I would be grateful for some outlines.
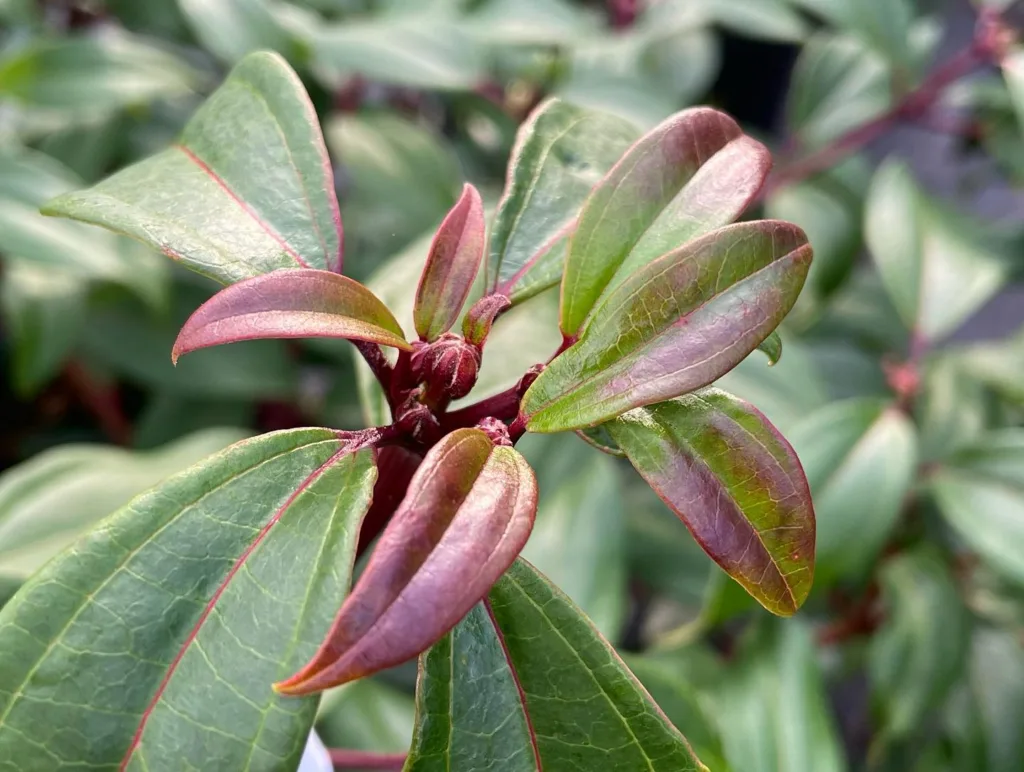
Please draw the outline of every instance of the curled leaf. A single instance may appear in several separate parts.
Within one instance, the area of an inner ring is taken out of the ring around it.
[[[729,116],[709,108],[693,108],[670,117],[633,145],[590,194],[581,212],[578,225],[570,241],[562,285],[561,328],[566,336],[576,335],[601,298],[642,266],[695,238],[732,222],[748,205],[761,186],[771,166],[771,155],[762,144],[745,135]]]
[[[172,359],[201,348],[245,340],[273,338],[333,337],[367,341],[404,349],[410,348],[399,325],[385,305],[364,286],[351,279],[332,272],[310,269],[276,271],[236,283],[220,291],[193,313],[182,328],[172,350]]]
[[[362,577],[343,605],[324,643],[310,662],[294,676],[274,686],[279,692],[291,695],[308,694],[363,677],[416,656],[443,637],[486,593],[517,556],[532,529],[537,503],[537,488],[533,473],[521,455],[509,446],[496,446],[480,429],[460,429],[450,434],[430,450],[413,478],[402,504],[383,533]]]
[[[417,290],[413,314],[416,331],[423,340],[432,341],[449,330],[458,318],[469,294],[484,254],[486,235],[483,206],[479,193],[472,185],[466,184],[461,196],[440,225],[434,237]]]
[[[598,306],[578,342],[554,359],[525,394],[521,409],[530,431],[553,432],[585,428],[605,422],[633,408],[670,399],[708,385],[733,368],[768,337],[792,307],[805,281],[812,252],[801,229],[779,221],[758,221],[729,226],[697,239],[641,268],[618,287]]]
[[[770,366],[777,364],[782,355],[783,349],[783,345],[782,340],[777,331],[773,331],[758,347],[768,358]]]
[[[805,600],[812,584],[815,542],[815,520],[808,484],[794,450],[765,417],[749,404],[718,389],[712,388],[627,413],[606,426],[640,474],[687,526],[706,552],[770,612],[786,616],[793,614]]]

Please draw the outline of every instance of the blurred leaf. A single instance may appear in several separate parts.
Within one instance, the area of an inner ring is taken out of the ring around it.
[[[108,446],[66,444],[43,452],[0,475],[0,574],[22,578],[28,576],[103,518],[112,513],[140,493],[207,456],[246,436],[244,431],[232,429],[210,429],[180,439],[159,449],[142,453]]]
[[[569,242],[561,288],[561,329],[566,337],[578,337],[593,310],[621,284],[651,262],[735,220],[753,198],[768,173],[771,159],[765,146],[745,135],[732,118],[710,108],[698,108],[678,113],[639,139],[588,194]]]
[[[697,4],[710,19],[730,31],[747,37],[775,42],[788,43],[800,42],[807,34],[808,26],[804,19],[787,4],[786,0],[698,0]]]
[[[917,462],[917,443],[914,426],[905,415],[881,400],[865,398],[833,403],[816,411],[791,429],[788,435],[801,461],[811,487],[817,520],[816,573],[820,584],[827,584],[838,579],[859,579],[873,564],[897,523],[905,499],[913,483]]]
[[[713,690],[711,715],[718,725],[726,759],[734,772],[840,772],[847,768],[826,694],[811,632],[805,624],[795,620],[782,623],[764,621],[750,630],[743,640],[739,658],[729,665],[722,680]]]
[[[370,678],[348,684],[335,690],[325,693],[317,719],[316,731],[328,747],[381,752],[403,752],[408,750],[414,726],[415,704],[413,697]]]
[[[352,21],[322,26],[315,31],[313,38],[316,70],[329,85],[335,86],[352,76],[362,76],[370,80],[415,88],[437,90],[470,90],[483,83],[487,76],[484,52],[479,44],[448,13],[417,10],[404,13],[397,13],[366,21]]]
[[[183,396],[202,397],[231,397],[236,399],[289,398],[294,395],[298,382],[298,365],[289,357],[285,342],[277,340],[248,341],[213,350],[198,351],[181,360],[176,367],[171,360],[171,352],[179,328],[206,296],[201,290],[181,286],[175,296],[172,314],[158,318],[145,313],[138,305],[125,302],[102,303],[91,309],[81,334],[81,349],[95,364],[109,369],[131,381]]]
[[[16,579],[0,575],[0,609],[10,600],[20,587],[22,583],[20,579]]]
[[[7,259],[4,264],[0,302],[3,318],[14,348],[11,378],[16,392],[26,395],[32,394],[57,373],[77,339],[85,313],[86,288],[83,281],[67,274],[44,268],[29,261]]]
[[[665,768],[680,772],[705,770],[677,730],[670,724],[609,645],[570,602],[527,563],[519,559],[495,586],[486,604],[478,605],[451,634],[422,656],[417,725],[407,768],[412,772],[449,768],[518,770],[559,769],[652,769],[652,759]],[[551,676],[558,672],[557,687]]]
[[[922,460],[926,462],[940,460],[949,456],[966,444],[976,441],[989,425],[991,410],[983,385],[953,357],[940,354],[929,359],[924,370],[921,391],[916,401],[915,417],[920,428],[920,441]]]
[[[955,358],[962,368],[969,376],[982,382],[1010,401],[1024,403],[1024,328],[1005,339],[989,342],[983,342],[952,349],[951,357]]]
[[[133,428],[133,446],[141,450],[148,450],[172,441],[183,435],[214,426],[246,427],[255,425],[254,405],[248,401],[226,398],[193,398],[157,388],[138,417]]]
[[[36,574],[0,612],[0,677],[4,722],[0,728],[0,755],[27,761],[26,770],[49,770],[56,766],[145,768],[145,760],[175,754],[175,765],[236,769],[251,765],[294,768],[304,747],[316,713],[316,700],[286,700],[272,691],[272,680],[307,658],[348,588],[360,521],[366,511],[376,474],[371,450],[345,454],[343,444],[330,429],[304,429],[270,434],[236,444],[138,498]],[[60,727],[62,742],[48,745],[55,727]]]
[[[23,47],[10,48],[0,59],[0,94],[17,104],[36,109],[51,117],[54,124],[87,123],[101,119],[114,110],[145,104],[157,98],[188,94],[196,77],[191,68],[170,52],[114,28],[106,28],[102,34],[73,36],[65,38],[35,38]]]
[[[486,43],[508,45],[573,45],[580,37],[589,33],[596,27],[596,18],[564,0],[486,0],[480,8],[467,16],[461,27],[472,36]]]
[[[130,30],[157,35],[165,38],[178,39],[188,36],[188,30],[178,3],[165,0],[105,0],[105,7],[112,13]]]
[[[528,390],[520,407],[529,431],[552,432],[589,427],[604,422],[632,408],[667,400],[711,383],[737,365],[775,329],[792,306],[802,286],[811,256],[804,234],[795,226],[775,221],[757,221],[726,227],[693,241],[636,271],[605,298],[577,342],[553,360]]]
[[[567,435],[552,437],[528,435],[516,445],[538,474],[539,504],[534,528],[522,555],[539,569],[587,615],[604,635],[615,641],[620,633],[627,605],[624,536],[625,514],[617,463]]]
[[[46,212],[96,224],[139,239],[182,262],[186,267],[226,284],[281,268],[309,267],[334,270],[341,267],[341,225],[331,169],[315,112],[297,76],[278,55],[262,52],[247,56],[189,121],[178,144],[121,171],[90,189],[62,196],[48,203]]]
[[[1020,123],[1021,133],[1024,137],[1024,47],[1017,45],[1001,58],[1001,66],[1007,86]]]
[[[798,609],[811,589],[814,560],[814,516],[807,484],[793,449],[755,408],[718,389],[707,389],[669,401],[626,413],[608,424],[609,431],[637,470],[665,502],[673,509],[711,558],[772,613],[789,616]]]
[[[907,353],[909,348],[909,334],[882,283],[877,272],[864,265],[855,269],[845,284],[836,292],[811,331],[815,338],[820,339],[825,347],[842,343],[855,345],[866,350],[871,354]]]
[[[944,517],[957,534],[995,570],[1019,584],[1024,585],[1024,429],[1008,428],[983,435],[973,446],[964,448],[946,461],[942,468],[931,478],[931,487]]]
[[[536,109],[519,130],[509,165],[508,182],[492,224],[487,272],[487,285],[517,302],[558,283],[562,273],[567,238],[573,227],[584,199],[638,135],[629,123],[608,114],[581,109],[558,100],[549,100]]]
[[[787,120],[791,131],[806,148],[822,147],[851,129],[878,116],[890,106],[891,100],[888,68],[884,59],[858,40],[828,33],[818,33],[805,44],[794,67],[787,103]]]
[[[280,16],[283,5],[272,0],[177,0],[189,27],[204,47],[228,63],[234,63],[250,53],[262,49],[267,49],[278,52],[291,60],[298,53],[298,43],[292,33],[283,25]]]
[[[883,724],[880,742],[887,742],[918,731],[927,715],[938,706],[950,688],[961,675],[966,653],[969,620],[948,567],[940,554],[926,546],[894,557],[883,564],[880,575],[887,612],[885,622],[869,644],[869,671],[875,699],[881,711]]]
[[[433,230],[455,201],[461,178],[458,163],[451,150],[433,130],[400,116],[384,112],[361,112],[353,114],[338,113],[329,118],[325,127],[326,140],[334,158],[342,165],[340,173],[344,188],[341,202],[342,216],[346,225],[346,241],[350,258],[346,273],[361,270],[366,273],[378,266],[368,263],[367,256],[389,256],[428,229]]]
[[[929,340],[939,339],[953,331],[997,292],[1004,282],[1007,270],[997,242],[992,238],[992,226],[976,222],[929,199],[918,188],[909,169],[902,162],[888,161],[877,172],[866,203],[865,237],[886,288],[907,326]]]
[[[1019,718],[1024,712],[1024,650],[1020,641],[1008,632],[981,628],[974,631],[970,652],[970,685],[983,729],[985,744],[985,772],[1017,772],[1024,757],[1024,736],[1019,730]]]
[[[168,270],[162,259],[141,246],[82,225],[43,217],[38,211],[39,206],[52,197],[82,184],[72,173],[50,158],[27,150],[0,151],[0,251],[54,274],[59,273],[69,277],[111,281],[126,287],[151,306],[162,307],[166,301]]]

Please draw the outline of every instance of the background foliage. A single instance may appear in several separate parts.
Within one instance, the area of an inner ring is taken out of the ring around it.
[[[652,0],[647,3],[552,0],[105,0],[0,0],[0,238],[4,381],[0,490],[0,603],[36,568],[88,526],[158,481],[241,436],[294,425],[356,426],[381,406],[360,403],[351,351],[331,341],[259,341],[191,355],[173,368],[168,355],[179,326],[216,287],[133,242],[94,228],[37,214],[38,205],[164,147],[234,62],[255,48],[277,49],[299,71],[316,104],[334,161],[346,231],[346,269],[392,306],[410,295],[432,232],[468,178],[495,204],[516,126],[542,97],[553,94],[649,127],[686,104],[723,106],[775,149],[778,168],[759,204],[768,216],[790,219],[806,229],[817,254],[804,296],[783,327],[785,356],[770,369],[758,353],[721,381],[725,388],[757,404],[794,443],[811,483],[818,517],[818,569],[812,599],[794,620],[773,620],[705,557],[628,465],[589,450],[573,436],[526,436],[520,447],[539,471],[542,507],[525,555],[580,605],[615,644],[712,770],[1019,770],[1024,764],[1024,336],[1019,287],[1024,249],[1024,132],[1024,53],[1007,38],[1002,71],[971,48],[973,12],[996,9],[1020,28],[1020,9],[1005,1],[967,4],[900,0]],[[334,692],[324,701],[318,726],[327,745],[384,752],[406,751],[412,731],[412,671],[402,669]],[[550,291],[510,313],[489,343],[480,391],[496,393],[557,344],[556,302]]]

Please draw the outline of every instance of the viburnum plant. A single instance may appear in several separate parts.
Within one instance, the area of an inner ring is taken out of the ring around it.
[[[760,346],[773,362],[782,352],[774,330],[791,309],[807,276],[812,252],[801,229],[781,221],[734,222],[759,192],[770,166],[769,152],[722,113],[701,107],[677,114],[641,138],[629,122],[553,100],[540,105],[521,129],[489,233],[482,198],[470,184],[435,233],[414,295],[415,340],[410,341],[390,310],[367,288],[342,274],[342,231],[332,173],[314,111],[295,74],[274,54],[247,56],[187,125],[179,143],[45,209],[136,237],[226,286],[187,320],[170,355],[250,339],[325,337],[350,339],[375,374],[391,421],[362,431],[319,428],[280,431],[241,442],[167,481],[110,517],[39,572],[0,613],[0,768],[279,769],[297,765],[317,708],[312,695],[420,656],[417,728],[406,769],[703,769],[691,749],[580,611],[518,555],[530,535],[537,506],[537,481],[515,444],[525,432],[576,432],[600,451],[626,456],[717,563],[772,613],[792,615],[809,594],[816,530],[807,482],[792,447],[754,407],[711,385]],[[509,308],[559,285],[561,346],[502,393],[453,409],[474,390],[490,332]],[[369,560],[350,593],[354,558],[376,538]]]

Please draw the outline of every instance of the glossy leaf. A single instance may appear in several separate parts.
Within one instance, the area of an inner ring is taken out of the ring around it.
[[[768,610],[786,616],[793,614],[807,597],[813,580],[815,540],[814,514],[807,482],[793,449],[755,408],[719,389],[709,389],[625,414],[608,425],[609,431],[638,471],[664,501],[680,517],[705,551]]]
[[[566,336],[576,336],[599,301],[637,271],[659,257],[734,220],[745,209],[760,188],[772,163],[765,146],[745,135],[730,117],[709,108],[697,108],[676,114],[634,144],[587,198],[569,245],[561,288],[561,329]]]
[[[347,589],[358,531],[375,477],[372,450],[350,454],[331,430],[305,429],[270,434],[234,445],[135,500],[39,572],[0,613],[0,760],[15,760],[27,772],[65,766],[140,769],[172,757],[175,765],[226,769],[295,766],[303,750],[316,710],[316,700],[287,700],[272,692],[272,682],[311,654]]]
[[[471,290],[484,254],[486,235],[483,206],[479,193],[472,185],[466,184],[462,196],[442,222],[435,235],[417,289],[413,313],[416,331],[424,341],[433,341],[450,329],[459,317]]]
[[[930,340],[941,338],[954,330],[998,291],[1006,279],[1007,268],[989,226],[970,220],[927,199],[917,186],[908,167],[891,160],[877,172],[866,203],[865,224],[866,240],[888,293],[907,326]]]
[[[341,269],[342,232],[332,172],[315,112],[297,76],[279,56],[263,52],[247,56],[192,118],[175,146],[123,170],[88,190],[64,195],[47,204],[45,212],[97,224],[141,240],[196,271],[226,284],[282,268]]]
[[[577,343],[553,360],[530,388],[521,404],[529,431],[550,432],[589,427],[608,420],[632,408],[667,400],[709,384],[734,367],[766,339],[789,311],[801,289],[812,256],[803,233],[793,225],[771,221],[732,225],[693,241],[636,271],[602,302]]]
[[[520,301],[556,284],[561,276],[567,241],[583,202],[590,191],[636,138],[639,133],[629,122],[606,113],[577,107],[553,98],[540,105],[519,129],[508,167],[509,171],[504,193],[496,211],[491,234],[487,272],[487,287]]]
[[[310,269],[273,272],[241,281],[220,291],[193,313],[181,330],[172,350],[172,360],[197,349],[239,341],[272,338],[334,337],[372,342],[404,349],[410,348],[400,327],[385,305],[358,282],[335,273]]]
[[[831,712],[811,632],[804,624],[794,621],[758,625],[742,640],[739,659],[728,666],[723,683],[714,686],[711,697],[712,713],[721,733],[724,752],[730,768],[736,772],[841,772],[847,768],[835,720]]]
[[[64,444],[41,453],[0,475],[0,573],[26,578],[106,516],[156,484],[245,436],[244,431],[233,429],[208,429],[179,439],[163,448],[146,452],[135,452],[111,446],[84,444]]]
[[[967,648],[968,619],[951,572],[942,555],[927,548],[920,548],[893,558],[884,565],[881,572],[884,599],[887,606],[887,621],[872,640],[869,652],[869,674],[883,717],[883,737],[899,737],[919,729],[928,713],[934,710],[961,673]]]
[[[407,772],[455,769],[500,769],[512,772],[570,769],[669,769],[680,772],[705,770],[678,730],[674,728],[610,646],[571,602],[526,562],[519,559],[495,585],[486,604],[477,605],[460,625],[420,658],[417,721]]]
[[[462,429],[449,434],[430,450],[414,476],[405,497],[381,537],[357,585],[343,605],[319,651],[299,672],[274,687],[283,694],[306,694],[351,681],[408,660],[435,643],[476,604],[522,549],[532,527],[537,504],[536,480],[523,457],[511,447],[497,446],[479,429]]]
[[[860,578],[872,565],[895,527],[904,501],[912,486],[916,467],[917,443],[914,427],[904,414],[877,399],[863,398],[833,403],[814,412],[790,430],[788,436],[802,463],[813,494],[817,519],[817,574],[820,582],[830,582],[839,577]]]
[[[984,435],[949,459],[931,479],[931,487],[943,516],[960,538],[996,571],[1019,585],[1024,585],[1024,431],[1017,429],[1005,429]]]
[[[10,376],[17,393],[31,395],[57,373],[75,343],[84,318],[87,287],[81,279],[24,261],[6,258],[0,292],[0,308],[13,350]]]
[[[602,633],[613,639],[619,635],[627,608],[627,581],[624,544],[626,510],[618,465],[612,460],[594,452],[570,435],[553,436],[527,435],[516,445],[538,475],[539,501],[535,525],[521,555],[541,571],[585,613]]]

